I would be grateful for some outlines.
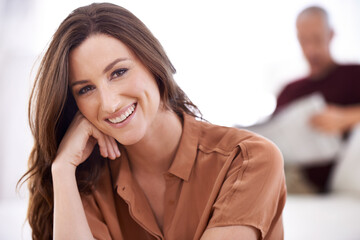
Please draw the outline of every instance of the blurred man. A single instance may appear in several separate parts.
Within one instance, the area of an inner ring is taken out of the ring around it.
[[[298,15],[296,23],[298,39],[305,57],[308,63],[310,72],[307,77],[292,82],[285,87],[278,96],[275,114],[285,109],[288,104],[304,96],[317,92],[322,94],[327,104],[326,110],[312,117],[310,122],[313,127],[321,131],[332,134],[342,134],[346,139],[346,134],[351,130],[354,125],[360,122],[360,65],[341,65],[336,63],[332,57],[330,51],[330,44],[334,35],[334,31],[330,25],[327,12],[323,8],[317,7],[310,7],[305,9]],[[331,171],[336,164],[336,159],[331,159],[326,164],[306,166],[301,171],[303,175],[319,193],[328,191],[328,182]]]

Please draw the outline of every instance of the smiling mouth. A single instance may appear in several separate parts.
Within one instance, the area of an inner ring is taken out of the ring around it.
[[[130,116],[132,115],[136,107],[136,103],[135,103],[129,107],[126,112],[124,112],[121,116],[114,118],[109,118],[108,121],[114,124],[120,123],[124,121]]]

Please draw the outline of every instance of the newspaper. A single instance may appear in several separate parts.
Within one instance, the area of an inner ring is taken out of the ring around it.
[[[308,163],[316,163],[325,162],[335,157],[338,153],[341,147],[342,143],[340,135],[330,135],[319,131],[313,128],[309,123],[310,119],[313,115],[322,111],[326,106],[325,101],[321,94],[316,93],[302,98],[290,104],[267,122],[263,124],[244,128],[259,134],[273,141],[279,148],[283,154],[285,163],[292,164],[299,164],[304,165]]]

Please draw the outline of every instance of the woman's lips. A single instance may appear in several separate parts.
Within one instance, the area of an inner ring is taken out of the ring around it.
[[[117,117],[107,119],[112,123],[115,123],[113,124],[119,123],[123,121],[129,117],[134,111],[136,106],[135,104],[132,104],[126,111],[119,116]]]
[[[114,126],[121,126],[125,124],[126,124],[127,120],[130,120],[134,114],[136,109],[137,103],[133,103],[123,110],[119,111],[109,118],[106,119],[107,122]]]

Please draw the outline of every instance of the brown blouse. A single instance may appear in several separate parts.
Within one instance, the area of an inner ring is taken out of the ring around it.
[[[176,155],[170,168],[164,175],[166,183],[163,232],[159,227],[145,195],[132,175],[126,153],[122,150],[122,156],[116,160],[108,162],[108,167],[104,168],[101,178],[91,194],[82,197],[84,207],[89,225],[93,234],[96,239],[130,239],[151,239],[184,240],[199,239],[207,228],[233,225],[245,225],[254,227],[261,232],[261,239],[274,240],[283,240],[282,211],[285,205],[286,191],[283,169],[283,159],[277,147],[267,140],[253,133],[237,129],[218,126],[196,120],[185,114],[182,137]]]

